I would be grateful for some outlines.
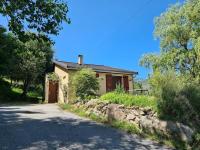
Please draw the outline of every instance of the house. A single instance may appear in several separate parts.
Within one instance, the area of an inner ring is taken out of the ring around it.
[[[113,91],[116,87],[117,84],[121,84],[127,92],[132,93],[133,91],[133,78],[138,74],[137,72],[121,69],[111,67],[102,65],[86,64],[83,63],[83,56],[79,54],[77,63],[60,61],[55,60],[53,63],[54,65],[54,71],[59,77],[59,84],[57,84],[49,82],[47,76],[46,79],[45,99],[49,102],[66,102],[70,100],[70,95],[71,93],[70,88],[71,88],[69,84],[70,83],[70,79],[76,71],[80,69],[81,68],[90,68],[94,71],[96,72],[96,76],[99,80],[99,85],[100,85],[99,89],[98,94],[101,95],[107,92]],[[67,87],[67,92],[63,89]]]

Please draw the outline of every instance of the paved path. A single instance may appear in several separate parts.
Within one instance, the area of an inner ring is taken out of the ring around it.
[[[141,150],[149,150],[158,149],[167,150],[167,148],[153,142],[149,140],[144,140],[134,135],[130,135],[119,131],[115,129],[111,128],[77,116],[71,113],[65,112],[59,109],[57,105],[53,104],[45,104],[41,105],[35,105],[13,106],[0,106],[0,150],[8,150],[31,149],[29,150],[58,149],[62,150],[69,149],[85,149],[83,150],[92,149],[102,149],[117,150],[121,149],[134,150],[134,149]]]

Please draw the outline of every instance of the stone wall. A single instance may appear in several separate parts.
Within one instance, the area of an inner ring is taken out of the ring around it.
[[[97,116],[101,116],[105,117],[110,121],[114,120],[113,119],[122,121],[126,121],[130,123],[133,123],[138,125],[140,129],[142,129],[151,133],[155,133],[155,132],[167,137],[172,136],[172,135],[179,138],[183,141],[189,142],[192,141],[192,137],[194,133],[194,130],[187,126],[180,123],[169,121],[158,120],[157,113],[153,111],[149,108],[143,108],[132,106],[134,107],[125,107],[124,105],[105,103],[107,102],[102,102],[96,99],[94,99],[84,104],[80,103],[81,102],[74,104],[78,107],[83,106],[87,111],[87,113],[93,113],[97,115]]]

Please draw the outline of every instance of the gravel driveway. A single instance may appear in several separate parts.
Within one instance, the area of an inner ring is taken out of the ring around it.
[[[158,149],[167,150],[168,148],[162,146],[156,143],[149,140],[144,140],[134,135],[130,135],[119,131],[115,129],[96,123],[87,119],[79,117],[76,115],[60,110],[58,106],[54,104],[44,104],[40,105],[33,105],[11,106],[0,106],[0,150],[6,150],[31,149],[29,150],[58,149],[62,150],[69,149],[85,149],[83,150],[92,149],[107,149],[111,150],[115,149],[117,150],[121,149],[132,150],[136,149],[139,150],[149,150]]]

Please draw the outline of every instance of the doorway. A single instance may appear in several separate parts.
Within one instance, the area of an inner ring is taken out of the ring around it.
[[[117,86],[118,85],[122,86],[122,77],[120,76],[112,76],[112,89],[115,90]]]
[[[55,82],[49,81],[49,88],[48,99],[48,103],[57,103],[58,101],[58,82]]]

